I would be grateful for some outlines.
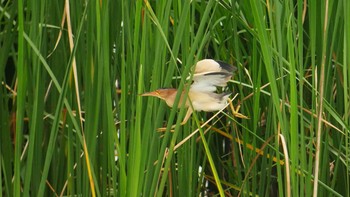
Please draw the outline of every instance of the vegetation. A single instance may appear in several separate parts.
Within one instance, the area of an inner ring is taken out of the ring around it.
[[[192,1],[182,0],[163,1],[131,0],[107,1],[20,1],[2,1],[0,8],[1,29],[0,34],[0,121],[1,195],[10,196],[223,196],[350,196],[350,54],[350,1],[306,0],[283,1],[275,0],[220,0]],[[180,125],[187,109],[168,108],[160,99],[142,97],[138,94],[162,87],[173,87],[186,90],[186,79],[196,61],[205,58],[221,60],[236,66],[238,70],[225,91],[232,91],[232,101],[226,109],[217,113],[195,112],[185,126]],[[238,108],[248,119],[235,117],[233,107]],[[166,126],[167,131],[158,133],[157,129]]]

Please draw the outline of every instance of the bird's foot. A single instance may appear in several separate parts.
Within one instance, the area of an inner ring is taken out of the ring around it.
[[[185,125],[189,118],[192,113],[192,112],[191,108],[189,108],[184,119],[180,124],[181,126]],[[158,128],[157,131],[160,132],[165,132],[167,128],[168,127],[164,127],[162,128]],[[170,132],[174,132],[174,130],[176,126],[176,124],[175,124],[171,126],[170,131]]]
[[[165,127],[161,127],[163,128],[157,128],[157,131],[160,132],[165,132],[167,128]],[[174,131],[169,130],[172,132]]]
[[[158,128],[157,131],[160,132],[165,132],[167,129],[167,127],[161,127],[163,128]],[[172,125],[170,129],[170,132],[174,132],[174,129],[176,125]]]
[[[234,107],[232,103],[230,103],[231,109],[234,116],[238,118],[245,119],[250,119],[248,117],[240,113],[239,114],[240,105],[238,105],[236,109]]]

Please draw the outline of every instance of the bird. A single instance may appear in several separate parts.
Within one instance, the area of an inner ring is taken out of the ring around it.
[[[183,90],[181,94],[180,99],[178,106],[179,108],[183,105],[187,108],[187,112],[181,125],[185,125],[188,120],[193,112],[193,110],[198,111],[203,111],[207,112],[218,111],[222,109],[226,106],[228,98],[231,94],[230,92],[216,93],[217,87],[221,87],[223,88],[227,86],[227,83],[231,78],[236,70],[237,72],[237,67],[236,67],[224,62],[211,59],[204,59],[199,61],[195,64],[192,79],[192,82],[189,88],[186,101],[184,100],[185,96],[185,90]],[[173,107],[174,103],[178,90],[174,88],[162,88],[154,91],[148,92],[141,94],[141,96],[148,96],[157,97],[165,101],[169,107]],[[187,80],[191,79],[190,75]]]

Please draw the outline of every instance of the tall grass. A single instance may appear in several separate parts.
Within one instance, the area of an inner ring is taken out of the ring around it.
[[[74,1],[56,2],[20,1],[1,2],[0,63],[0,108],[1,196],[234,196],[350,196],[350,134],[349,130],[350,112],[350,71],[349,67],[350,57],[350,4],[346,1],[230,1],[226,0],[190,1]],[[238,70],[225,91],[231,91],[233,100],[226,109],[218,113],[195,112],[185,126],[180,125],[186,109],[169,108],[160,99],[140,97],[140,93],[171,86],[188,92],[186,79],[196,61],[205,58],[221,60],[236,66]],[[234,110],[237,106],[248,119],[236,118]],[[157,132],[160,127],[167,127],[166,132]]]

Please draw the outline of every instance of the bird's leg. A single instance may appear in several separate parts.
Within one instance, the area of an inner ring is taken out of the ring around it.
[[[229,100],[228,98],[230,106],[233,114],[235,117],[245,119],[249,119],[248,117],[240,113],[239,114],[240,105],[238,105],[236,109],[234,107],[230,98]]]
[[[182,125],[186,124],[188,120],[193,112],[193,111],[191,107],[189,107],[186,114],[184,119],[181,124]]]
[[[188,120],[193,112],[192,108],[190,106],[187,111],[184,119],[180,124],[182,125],[186,124]],[[162,132],[166,131],[166,127],[162,127],[164,128],[158,128],[157,131]],[[175,124],[171,126],[171,131],[175,128],[176,124]]]

